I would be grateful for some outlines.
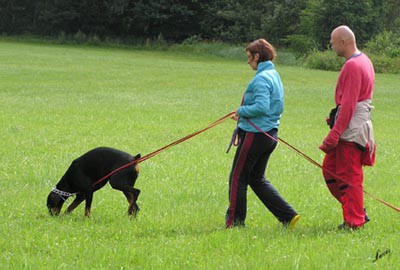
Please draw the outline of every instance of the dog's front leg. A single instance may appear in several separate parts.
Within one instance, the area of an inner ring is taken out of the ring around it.
[[[91,206],[93,197],[93,192],[86,192],[85,195],[86,202],[85,203],[85,216],[87,217],[91,216],[90,215]]]
[[[75,198],[73,202],[69,205],[65,212],[66,214],[70,213],[85,199],[83,194],[79,193],[78,193]]]

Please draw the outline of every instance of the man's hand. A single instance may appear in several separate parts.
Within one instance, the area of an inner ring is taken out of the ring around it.
[[[334,149],[334,148],[327,147],[325,144],[323,144],[319,146],[319,149],[326,153],[327,153]]]
[[[327,153],[332,150],[336,147],[339,141],[339,137],[337,133],[333,130],[331,130],[331,131],[328,135],[323,141],[322,145],[318,148],[321,150],[326,153]]]

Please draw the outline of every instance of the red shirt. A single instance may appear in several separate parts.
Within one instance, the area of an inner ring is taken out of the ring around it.
[[[357,103],[357,102],[364,101],[368,99],[372,99],[375,74],[373,66],[369,58],[365,54],[361,53],[349,58],[342,67],[336,86],[335,99],[336,104],[341,106],[340,111],[333,127],[324,142],[329,147],[335,147],[338,142],[340,137],[346,129],[354,113]]]

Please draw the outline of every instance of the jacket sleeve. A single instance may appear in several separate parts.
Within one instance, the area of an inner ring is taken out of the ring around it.
[[[334,148],[338,144],[340,137],[346,129],[350,122],[353,116],[358,100],[360,92],[361,82],[361,74],[359,74],[359,69],[355,68],[352,68],[352,65],[348,65],[342,74],[344,75],[341,79],[342,95],[340,99],[340,110],[334,125],[325,139],[323,144],[329,148]]]
[[[238,116],[248,118],[256,117],[260,115],[263,115],[270,110],[270,91],[271,85],[266,78],[262,77],[257,77],[250,85],[253,96],[252,100],[248,104],[240,106],[238,110]]]

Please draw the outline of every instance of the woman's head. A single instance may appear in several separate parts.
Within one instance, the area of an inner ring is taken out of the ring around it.
[[[245,50],[248,57],[248,62],[251,66],[251,61],[258,65],[258,63],[266,61],[272,61],[276,56],[276,52],[273,46],[268,42],[264,39],[258,39],[248,44],[248,45]]]

